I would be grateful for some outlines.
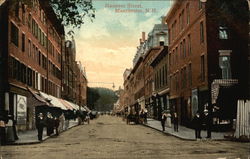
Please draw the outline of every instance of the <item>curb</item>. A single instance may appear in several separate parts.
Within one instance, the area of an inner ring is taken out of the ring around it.
[[[169,135],[177,138],[180,139],[188,141],[197,141],[194,139],[182,138],[182,137],[172,134],[168,132],[163,132],[163,131],[149,125],[143,124],[142,125],[150,128],[158,131],[166,135]]]
[[[52,137],[55,137],[57,135],[55,134],[50,135],[52,136],[47,136],[43,137],[43,140],[42,141],[38,141],[24,142],[20,143],[16,142],[9,143],[5,145],[7,146],[22,145],[27,145],[38,144],[43,142],[48,139]],[[59,134],[61,134],[72,128],[79,126],[81,125],[76,124],[78,125],[74,125],[70,127],[67,128],[69,129],[64,130]]]
[[[164,133],[163,131],[149,125],[145,124],[140,124],[142,125],[158,131],[166,135],[169,135],[177,138],[182,140],[189,141],[198,141],[195,139],[193,139],[181,137],[177,135],[173,134],[170,133],[165,131]],[[210,139],[206,141],[231,141],[225,138],[223,139]],[[202,139],[201,141],[203,141]]]

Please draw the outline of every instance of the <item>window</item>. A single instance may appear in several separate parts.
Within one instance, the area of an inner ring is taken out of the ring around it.
[[[31,58],[35,59],[36,50],[36,46],[33,44],[31,56]]]
[[[191,55],[191,37],[189,33],[188,38],[188,55]]]
[[[31,28],[31,24],[32,20],[31,19],[31,14],[29,14],[28,17],[28,24],[29,30]]]
[[[189,3],[188,3],[186,7],[186,12],[187,24],[191,23],[190,22],[190,16]]]
[[[25,26],[25,17],[26,19],[25,14],[25,9],[26,9],[24,4],[22,4],[22,21]]]
[[[19,32],[18,28],[12,23],[11,24],[11,42],[14,43],[18,48],[18,43],[19,35],[18,37]]]
[[[169,84],[168,83],[168,79],[167,81],[168,74],[166,73],[168,73],[167,68],[167,64],[165,64],[165,85]]]
[[[31,56],[31,42],[32,41],[28,40],[28,56]]]
[[[179,59],[178,54],[178,47],[176,47],[176,52],[175,50],[176,54],[176,61],[177,63]]]
[[[204,41],[204,29],[203,22],[201,22],[200,25],[200,42],[203,43]]]
[[[189,85],[191,88],[192,84],[192,69],[191,62],[188,67],[189,72],[188,70],[189,75],[188,79],[189,77]]]
[[[182,29],[182,17],[181,19],[182,14],[180,12],[179,19],[179,31],[183,30]]]
[[[25,52],[25,35],[26,34],[22,33],[22,52]]]
[[[34,30],[35,27],[34,26],[35,22],[34,24],[34,19],[32,17],[31,23],[31,27],[32,33],[34,36],[34,32],[35,28]]]
[[[181,59],[183,57],[182,50],[183,52],[182,48],[183,50],[182,41],[180,44],[180,57]]]
[[[228,39],[229,37],[229,33],[227,32],[229,32],[227,27],[225,26],[219,26],[219,39]]]
[[[203,54],[201,57],[201,69],[200,67],[201,71],[201,81],[205,81],[205,58]]]
[[[183,41],[183,56],[185,59],[186,55],[186,47],[185,38]]]
[[[230,79],[232,78],[231,73],[230,58],[230,52],[228,55],[222,54],[220,54],[219,59],[219,64],[222,71],[222,79]]]
[[[38,40],[40,44],[41,42],[41,30],[38,26]]]
[[[181,29],[184,29],[184,10],[182,10],[181,17]]]
[[[178,51],[176,47],[175,52],[175,64],[179,63],[178,62],[178,52],[176,51]]]

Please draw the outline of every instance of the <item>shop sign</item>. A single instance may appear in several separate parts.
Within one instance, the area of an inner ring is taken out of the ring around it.
[[[27,114],[27,97],[19,95],[17,95],[17,124],[26,124]]]

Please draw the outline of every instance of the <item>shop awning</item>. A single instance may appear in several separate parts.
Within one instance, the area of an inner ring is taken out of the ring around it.
[[[55,107],[61,108],[63,110],[69,110],[69,108],[68,108],[63,104],[62,103],[59,99],[53,96],[47,94],[40,91],[39,93],[40,93],[42,97],[48,100],[50,100],[50,103]]]
[[[79,106],[71,102],[64,100],[66,102],[74,109],[77,110],[79,110]]]
[[[49,106],[53,107],[52,106],[49,102],[44,99],[46,98],[43,98],[37,94],[39,92],[36,92],[33,90],[29,88],[26,88],[29,90],[30,94],[28,102],[28,106]]]
[[[60,99],[59,99],[62,104],[69,110],[73,110],[74,109],[71,105],[66,102],[66,100]]]

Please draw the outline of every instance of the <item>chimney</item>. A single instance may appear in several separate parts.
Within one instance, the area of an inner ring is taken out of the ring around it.
[[[142,32],[142,41],[143,43],[146,39],[145,36],[145,32]]]

